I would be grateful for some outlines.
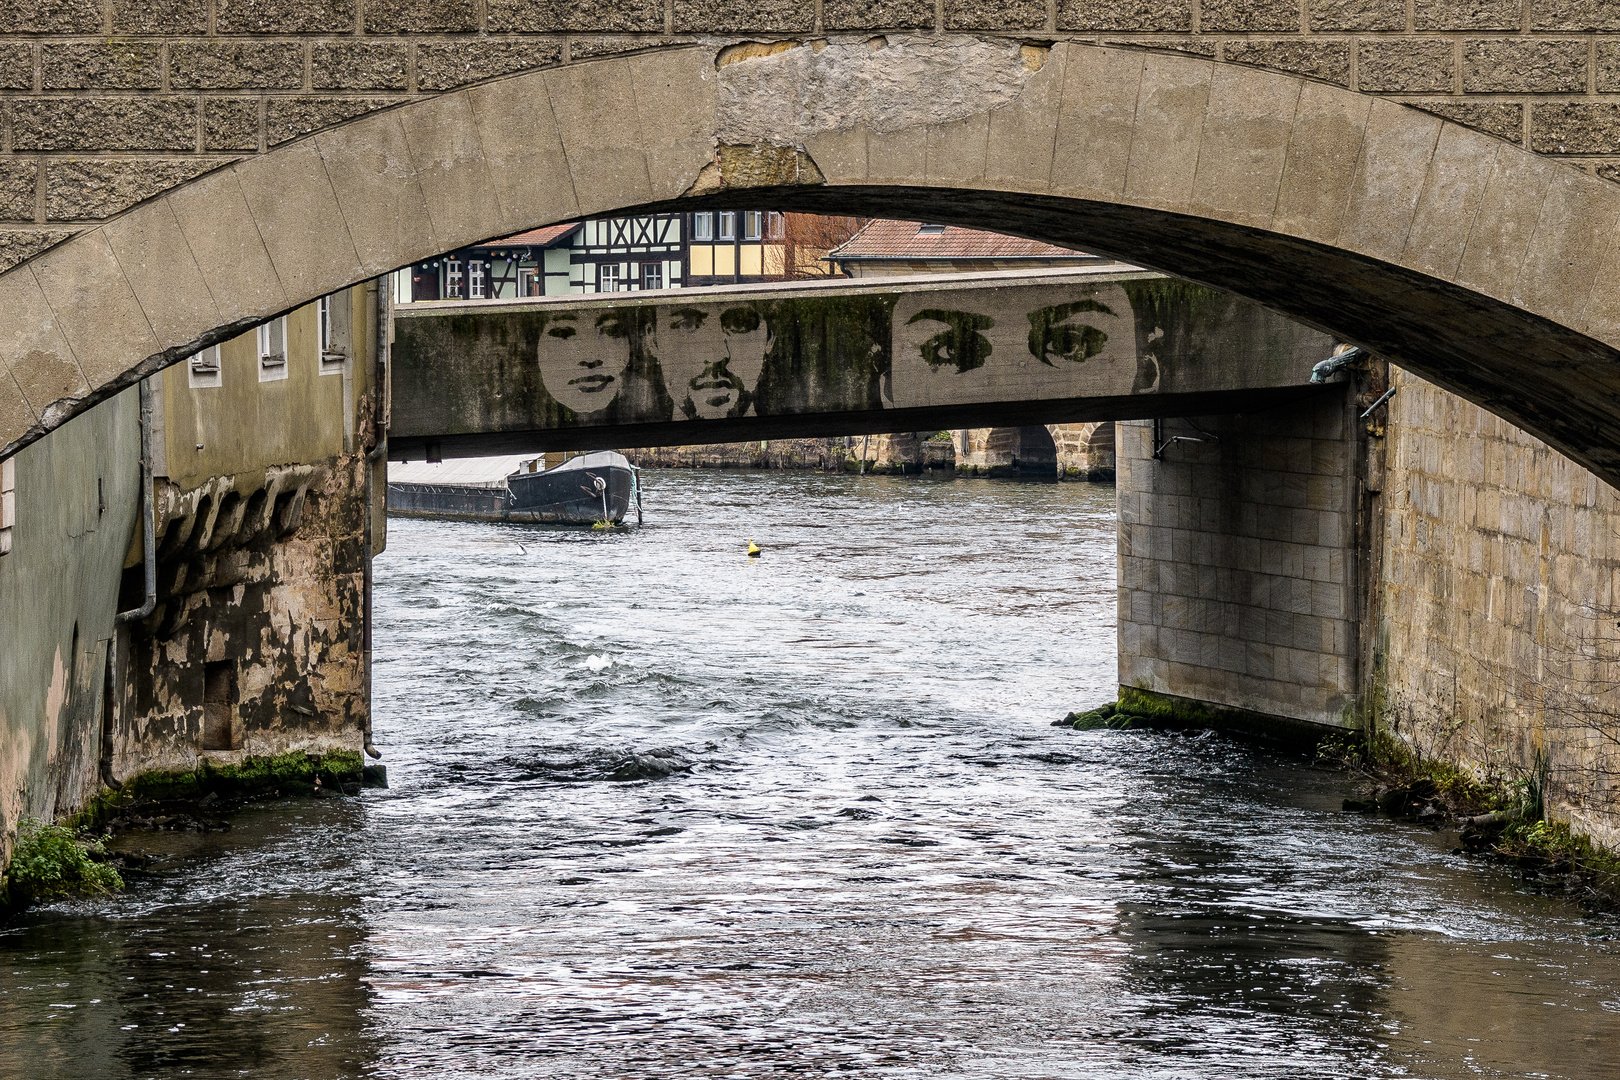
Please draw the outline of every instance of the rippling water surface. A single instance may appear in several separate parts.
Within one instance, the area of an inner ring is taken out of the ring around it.
[[[355,800],[286,800],[248,808],[225,834],[134,837],[170,870],[117,898],[38,909],[0,935],[0,1076],[856,1077],[1620,1077],[1620,951],[1614,927],[1451,849],[1446,835],[1340,813],[1343,778],[1218,737],[1057,730],[1053,718],[1111,696],[1114,669],[1112,489],[1090,485],[673,472],[650,474],[647,527],[617,535],[395,520],[377,571],[376,724],[393,787]]]

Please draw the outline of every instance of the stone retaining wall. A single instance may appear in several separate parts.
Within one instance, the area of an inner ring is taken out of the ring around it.
[[[1381,473],[1374,453],[1372,481],[1381,485],[1385,519],[1374,629],[1375,701],[1381,723],[1426,754],[1461,763],[1482,775],[1512,780],[1532,769],[1538,746],[1548,754],[1554,813],[1612,848],[1620,848],[1620,494],[1541,442],[1477,407],[1411,375],[1396,370]]]

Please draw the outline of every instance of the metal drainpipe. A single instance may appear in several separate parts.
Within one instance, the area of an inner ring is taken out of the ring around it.
[[[99,771],[103,782],[113,789],[121,786],[113,775],[112,764],[115,711],[111,706],[111,699],[117,695],[117,645],[120,626],[147,618],[156,608],[155,511],[154,478],[152,474],[152,378],[148,377],[139,383],[140,465],[140,480],[142,487],[142,511],[144,602],[140,607],[115,613],[114,634],[110,637],[104,693],[110,700],[104,700]]]
[[[363,634],[362,649],[365,672],[367,706],[364,714],[363,749],[372,759],[381,759],[382,753],[373,743],[372,716],[373,532],[374,467],[377,461],[386,459],[387,445],[384,398],[386,390],[386,354],[389,325],[389,296],[386,290],[391,287],[390,275],[377,279],[373,431],[376,445],[367,453],[363,488],[364,494],[363,551]]]

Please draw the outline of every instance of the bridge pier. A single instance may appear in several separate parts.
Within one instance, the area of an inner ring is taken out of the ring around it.
[[[1123,422],[1117,426],[1119,679],[1122,699],[1136,710],[1206,718],[1214,710],[1223,724],[1269,733],[1315,731],[1359,725],[1357,504],[1366,437],[1355,420],[1355,386],[1328,385],[1300,402],[1253,413]]]

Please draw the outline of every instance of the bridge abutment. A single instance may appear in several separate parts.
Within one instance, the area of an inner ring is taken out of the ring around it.
[[[1142,709],[1225,712],[1228,724],[1263,729],[1351,727],[1359,723],[1356,481],[1365,453],[1355,417],[1354,387],[1333,384],[1294,404],[1251,413],[1120,423],[1117,427],[1119,680],[1123,697]]]

